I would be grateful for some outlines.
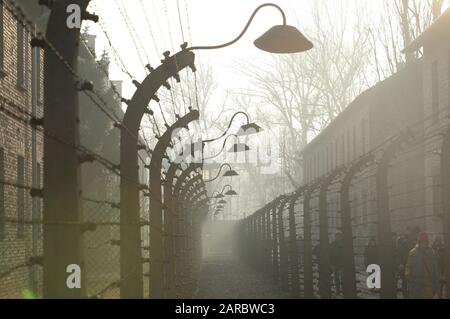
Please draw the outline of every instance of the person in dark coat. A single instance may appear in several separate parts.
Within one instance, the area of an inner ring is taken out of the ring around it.
[[[405,269],[405,276],[408,281],[408,293],[410,298],[415,299],[430,299],[437,295],[439,290],[439,278],[440,280],[439,270],[436,257],[432,249],[429,245],[428,234],[424,232],[421,232],[418,237],[416,246],[409,253]]]

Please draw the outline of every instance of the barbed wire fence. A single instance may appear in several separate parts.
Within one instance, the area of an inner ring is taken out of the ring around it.
[[[346,262],[344,251],[351,249],[351,262],[357,298],[370,299],[382,297],[382,289],[369,288],[366,281],[368,264],[392,263],[395,272],[389,277],[395,290],[389,292],[393,298],[409,298],[405,287],[404,268],[409,250],[414,247],[417,233],[425,230],[430,238],[430,246],[438,250],[434,245],[439,241],[448,248],[448,236],[445,232],[444,218],[449,218],[443,206],[443,188],[449,181],[444,179],[442,171],[446,164],[442,148],[448,136],[449,119],[448,110],[444,108],[435,113],[425,117],[388,138],[364,154],[344,163],[343,167],[331,167],[329,173],[313,180],[292,193],[281,196],[246,218],[241,223],[239,235],[248,243],[241,248],[241,256],[258,269],[263,270],[277,283],[296,297],[317,298],[342,298],[346,296],[344,291],[350,285],[343,273]],[[350,214],[351,247],[336,247],[336,238],[348,232],[343,223],[343,213]],[[344,179],[347,174],[353,174],[348,191],[349,211],[343,212],[342,196]],[[388,204],[388,219],[380,219],[380,204],[383,200]],[[440,298],[449,297],[444,278],[440,277]],[[382,260],[382,250],[392,250],[395,260]],[[365,158],[372,158],[363,166],[354,173],[350,172]],[[383,182],[381,167],[386,167],[386,184],[376,185]],[[392,230],[387,239],[380,237],[385,228]],[[435,250],[439,263],[443,262],[442,251]],[[384,158],[389,149],[395,150],[386,163]],[[387,192],[387,198],[380,196],[379,189]],[[441,120],[430,124],[431,119],[436,117]],[[335,174],[332,180],[326,180]],[[290,209],[294,215],[290,217]],[[321,189],[327,191],[321,194]],[[441,268],[441,274],[446,272]]]

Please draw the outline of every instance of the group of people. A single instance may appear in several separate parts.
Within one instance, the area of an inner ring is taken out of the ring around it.
[[[405,236],[398,237],[396,242],[397,260],[398,273],[402,284],[402,293],[404,298],[419,299],[441,298],[444,296],[446,267],[445,263],[444,248],[441,236],[436,236],[431,246],[427,232],[420,232],[418,228],[414,228],[408,232]]]
[[[445,291],[445,275],[446,269],[443,242],[441,236],[436,236],[432,244],[430,245],[428,233],[422,232],[417,228],[407,230],[406,235],[398,236],[393,236],[393,242],[395,249],[395,253],[397,272],[397,277],[401,283],[401,290],[403,298],[408,299],[416,299],[443,298]],[[343,268],[344,267],[342,237],[342,233],[337,233],[334,240],[330,244],[330,262],[332,271],[335,290],[336,294],[341,294]],[[379,250],[375,237],[371,237],[364,249],[364,262],[366,267],[372,264],[381,264],[378,255]],[[319,263],[320,251],[320,246],[316,245],[313,250],[316,262]]]
[[[429,242],[429,237],[426,232],[422,232],[417,228],[407,230],[406,235],[397,236],[393,235],[393,240],[395,251],[397,275],[401,283],[401,290],[403,298],[408,299],[422,299],[441,298],[444,296],[445,282],[445,272],[444,245],[440,236],[436,236],[431,246]],[[374,237],[369,239],[369,241],[365,248],[364,255],[365,266],[372,264],[379,264],[378,251],[377,243]]]

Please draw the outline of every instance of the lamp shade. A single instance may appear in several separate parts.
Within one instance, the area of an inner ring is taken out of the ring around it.
[[[231,195],[229,196],[238,195],[234,190],[230,190],[226,192],[225,195]]]
[[[243,125],[242,125],[236,135],[241,136],[246,136],[258,133],[262,131],[263,130],[260,126],[255,123],[251,123]]]
[[[226,204],[227,202],[225,200],[221,199],[221,200],[217,202],[220,204]]]
[[[225,196],[223,194],[219,194],[214,197],[216,198],[222,198]]]
[[[236,176],[240,175],[234,170],[230,170],[226,171],[223,175],[225,177],[229,177]]]
[[[236,143],[227,151],[230,152],[235,153],[249,151],[250,149],[251,148],[247,145],[243,143]]]
[[[276,25],[270,29],[260,37],[254,41],[255,46],[260,49],[267,52],[280,54],[289,53],[296,53],[303,52],[309,50],[313,48],[312,42],[307,39],[298,29],[292,26],[288,25]]]

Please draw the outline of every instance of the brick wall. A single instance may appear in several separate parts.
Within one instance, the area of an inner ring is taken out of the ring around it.
[[[12,103],[3,103],[2,106],[12,112],[25,118],[30,118],[24,114],[32,114],[32,49],[29,44],[31,35],[21,28],[13,16],[4,8],[2,3],[3,38],[1,42],[3,51],[3,68],[0,77],[0,96],[6,99]],[[0,146],[3,150],[4,158],[4,181],[18,183],[18,159],[22,157],[24,162],[23,183],[29,187],[32,183],[32,127],[7,115],[0,111]],[[40,238],[33,246],[32,228],[36,226],[8,221],[3,220],[4,226],[3,235],[0,239],[0,274],[13,266],[24,263],[32,256],[42,254],[42,247]],[[39,293],[41,272],[40,266],[23,267],[0,279],[0,298],[21,297],[22,291],[27,288]],[[4,185],[4,192],[4,209],[4,217],[13,219],[22,218],[31,221],[32,201],[28,190],[19,191],[17,187]],[[43,142],[42,133],[37,133],[37,161],[42,168],[43,151],[42,146]],[[19,216],[18,197],[22,192],[24,203],[23,216]],[[18,63],[23,58],[23,80],[21,83],[20,69]],[[38,117],[42,116],[42,104],[40,103],[37,110]],[[42,87],[43,79],[41,74],[39,86]],[[18,43],[19,38],[23,38],[23,44]],[[33,283],[33,275],[37,283],[36,287]],[[18,36],[18,32],[23,32],[23,36]],[[42,89],[39,99],[42,102]],[[22,47],[22,58],[19,51]],[[23,231],[19,230],[23,226]]]

